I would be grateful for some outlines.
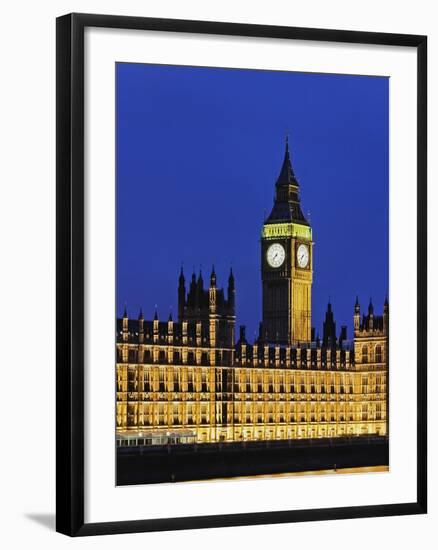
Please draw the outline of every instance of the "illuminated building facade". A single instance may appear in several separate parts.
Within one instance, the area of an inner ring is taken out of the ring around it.
[[[116,415],[118,445],[141,444],[229,442],[321,438],[368,435],[387,435],[387,393],[389,312],[387,299],[381,316],[375,315],[371,301],[366,315],[361,315],[358,300],[354,307],[354,338],[349,342],[345,325],[337,335],[332,305],[328,303],[322,339],[314,338],[311,322],[311,297],[313,254],[312,230],[301,209],[298,183],[291,165],[287,142],[285,156],[276,187],[274,206],[262,229],[261,248],[263,315],[258,337],[252,344],[247,341],[244,326],[240,327],[239,339],[235,343],[235,276],[230,272],[227,289],[218,288],[214,268],[207,289],[201,276],[192,275],[188,290],[182,269],[178,287],[178,320],[160,321],[156,312],[153,321],[146,321],[141,311],[137,319],[128,318],[126,307],[123,317],[117,320]]]

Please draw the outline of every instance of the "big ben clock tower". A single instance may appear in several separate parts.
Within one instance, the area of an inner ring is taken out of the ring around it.
[[[301,209],[298,183],[291,165],[288,140],[287,138],[284,161],[276,185],[274,205],[270,214],[263,225],[261,241],[261,258],[263,309],[262,338],[268,342],[277,342],[283,344],[293,345],[310,343],[311,337],[311,299],[313,252],[312,230]]]

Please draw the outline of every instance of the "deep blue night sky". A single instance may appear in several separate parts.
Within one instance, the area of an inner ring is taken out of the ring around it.
[[[215,265],[219,286],[225,286],[231,264],[236,278],[237,325],[246,323],[248,337],[252,337],[261,318],[260,234],[264,216],[269,214],[274,199],[274,185],[283,161],[285,135],[288,131],[294,171],[300,183],[303,212],[310,214],[315,244],[312,322],[321,335],[323,319],[329,296],[333,305],[337,326],[347,324],[350,337],[355,297],[359,297],[363,309],[372,296],[376,313],[380,313],[388,287],[388,78],[375,77],[127,64],[116,64],[117,104],[117,314],[121,315],[125,301],[130,316],[137,316],[141,304],[146,319],[152,319],[156,304],[160,318],[167,319],[171,306],[176,319],[178,274],[183,261],[187,282],[193,269],[203,268],[204,282],[208,282],[211,265]]]

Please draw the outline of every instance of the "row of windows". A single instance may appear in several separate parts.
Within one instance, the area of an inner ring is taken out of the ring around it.
[[[132,392],[212,392],[257,393],[370,393],[385,391],[385,377],[379,374],[375,375],[342,376],[333,374],[321,377],[314,375],[310,376],[295,374],[252,373],[248,371],[236,371],[234,377],[210,372],[206,370],[195,371],[191,370],[166,372],[164,368],[153,371],[148,370],[141,374],[134,370],[129,370],[126,374],[119,370],[117,378],[117,390]],[[140,381],[136,379],[141,376]]]
[[[175,383],[168,385],[163,382],[155,383],[143,383],[131,382],[125,383],[120,380],[117,384],[117,390],[120,394],[126,392],[131,394],[168,393],[215,393],[220,394],[225,393],[229,394],[234,393],[237,400],[243,396],[251,394],[273,394],[296,395],[303,394],[326,395],[340,395],[375,394],[385,393],[386,389],[386,385],[328,385],[301,385],[297,386],[291,385],[274,384],[255,385],[257,386],[235,384],[231,386],[223,387],[219,384],[212,386],[206,382],[199,384],[189,383],[181,384]]]
[[[340,403],[336,405],[333,403],[305,403],[299,404],[283,402],[275,403],[259,402],[257,403],[235,403],[233,407],[228,406],[229,409],[233,408],[236,412],[242,412],[260,414],[265,412],[274,414],[275,412],[283,414],[289,412],[294,414],[325,413],[334,413],[337,411],[343,413],[365,412],[374,411],[380,412],[386,408],[386,404],[381,402],[375,403]],[[219,403],[213,404],[208,403],[188,402],[182,405],[173,403],[160,402],[155,404],[145,403],[134,403],[126,405],[119,404],[117,408],[118,412],[126,411],[130,414],[137,414],[137,412],[144,414],[181,414],[181,411],[191,414],[195,411],[205,414],[211,411],[219,412],[224,409],[223,405]]]
[[[147,349],[141,350],[136,347],[125,348],[120,346],[117,349],[117,363],[155,363],[180,365],[184,364],[193,365],[210,365],[210,351],[191,350],[185,351],[174,349],[171,354],[168,349]],[[267,356],[263,353],[256,358],[256,364],[264,364],[285,366],[290,363],[291,367],[303,366],[307,368],[311,367],[320,368],[335,368],[340,365],[346,366],[349,360],[345,350],[341,350],[337,353],[328,354],[326,350],[322,350],[319,358],[316,349],[291,350],[290,356],[287,361],[285,349],[281,349],[280,356],[275,356],[275,348],[270,348]],[[221,365],[232,359],[233,353],[229,350],[215,350],[215,364]],[[253,357],[236,355],[235,362],[243,364],[253,364]]]
[[[337,416],[333,414],[326,415],[322,414],[318,415],[276,415],[271,414],[259,415],[228,414],[224,422],[224,417],[218,415],[215,420],[216,424],[273,424],[314,423],[339,422],[378,421],[385,420],[384,415],[377,413],[374,415],[363,413],[359,415],[345,415],[341,414]],[[117,427],[150,427],[177,426],[182,427],[196,425],[210,425],[211,421],[209,416],[205,414],[193,415],[188,414],[184,416],[180,415],[157,415],[156,417],[146,416],[139,418],[135,415],[117,415]]]
[[[222,383],[225,379],[232,380],[237,384],[260,384],[264,383],[275,384],[323,384],[332,385],[360,383],[367,385],[371,383],[381,384],[386,375],[379,373],[339,373],[331,372],[327,373],[311,372],[282,371],[266,370],[267,371],[249,369],[245,370],[236,368],[226,369],[212,369],[204,367],[192,368],[177,368],[155,367],[147,368],[142,369],[132,368],[126,369],[120,368],[116,371],[118,381],[127,380],[131,382],[139,380],[145,383],[156,381],[174,383],[201,381],[210,381],[214,379],[217,383]]]
[[[382,363],[383,359],[382,347],[381,345],[377,345],[373,348],[374,347],[364,344],[361,350],[361,362],[364,363]]]
[[[386,407],[379,403],[374,406],[367,404],[360,406],[342,406],[338,408],[331,405],[317,407],[313,405],[309,407],[301,406],[289,407],[257,406],[251,407],[237,404],[231,409],[225,410],[225,418],[221,409],[217,409],[212,420],[217,423],[227,422],[232,423],[277,423],[353,421],[378,420],[384,420]],[[209,424],[212,410],[207,404],[197,407],[192,404],[182,408],[171,404],[156,407],[145,405],[139,410],[135,405],[127,408],[119,408],[117,416],[120,424],[126,423],[130,426],[138,424],[142,426],[181,425],[200,424]]]

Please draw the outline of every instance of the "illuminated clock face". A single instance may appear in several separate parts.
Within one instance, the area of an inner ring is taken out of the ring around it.
[[[304,244],[300,244],[298,247],[297,252],[297,262],[299,267],[302,268],[306,268],[309,262],[309,250],[308,246]]]
[[[283,246],[279,243],[275,243],[270,246],[267,251],[267,261],[270,266],[274,268],[278,268],[284,263],[285,257],[285,250]]]

